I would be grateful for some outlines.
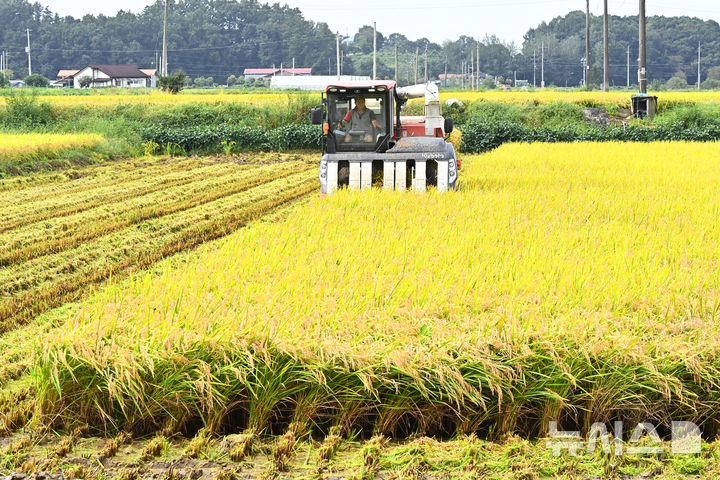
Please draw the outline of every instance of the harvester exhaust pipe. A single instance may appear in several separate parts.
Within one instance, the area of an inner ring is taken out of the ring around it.
[[[444,128],[444,119],[441,115],[440,108],[440,102],[438,86],[434,83],[426,83],[397,88],[398,97],[405,99],[418,98],[425,97],[425,135],[432,136],[437,128]]]

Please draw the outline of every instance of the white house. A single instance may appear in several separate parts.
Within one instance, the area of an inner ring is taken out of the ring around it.
[[[147,69],[141,70],[135,65],[90,65],[80,70],[72,76],[74,88],[80,88],[80,79],[84,77],[88,77],[92,79],[91,87],[154,87],[156,84],[156,70]]]
[[[156,88],[157,86],[157,69],[148,69],[140,68],[139,70],[144,73],[148,75],[150,78],[150,83],[149,87],[152,88]]]

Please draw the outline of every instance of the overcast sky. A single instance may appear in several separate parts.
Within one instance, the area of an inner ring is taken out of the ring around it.
[[[521,44],[523,35],[528,29],[572,10],[585,10],[585,0],[425,0],[403,1],[373,0],[287,0],[280,3],[299,8],[307,18],[316,22],[327,22],[332,30],[345,34],[353,34],[361,25],[371,25],[375,20],[379,31],[386,35],[395,32],[402,33],[412,40],[423,37],[439,43],[446,39],[454,39],[463,34],[481,38],[486,34],[494,34],[505,40]],[[113,15],[120,9],[138,12],[153,1],[149,0],[38,0],[60,15],[80,17],[86,14],[100,14]],[[647,15],[685,15],[720,21],[720,7],[717,0],[647,0]],[[638,2],[634,0],[609,0],[610,14],[625,15],[637,14]],[[603,0],[590,0],[591,10],[593,14],[602,14]]]

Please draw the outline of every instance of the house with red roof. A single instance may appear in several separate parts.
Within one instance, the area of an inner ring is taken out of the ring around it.
[[[56,80],[51,82],[50,85],[52,87],[73,87],[73,76],[80,70],[64,69],[58,72]]]

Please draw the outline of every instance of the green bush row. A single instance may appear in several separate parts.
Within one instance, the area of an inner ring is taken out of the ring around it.
[[[112,105],[52,105],[31,94],[13,94],[5,96],[5,106],[0,108],[0,126],[15,128],[40,128],[56,130],[73,130],[77,122],[117,123],[131,129],[148,125],[161,125],[167,127],[180,127],[228,124],[254,126],[260,126],[271,129],[294,123],[310,123],[310,109],[319,102],[319,97],[308,94],[278,95],[277,103],[267,104],[257,104],[231,101],[210,103],[192,102],[192,97],[188,95],[188,103],[181,103],[173,105],[135,103],[131,102]]]
[[[262,151],[273,150],[306,149],[319,149],[322,141],[322,132],[319,126],[303,124],[290,124],[272,129],[224,124],[198,127],[194,126],[182,128],[170,128],[163,126],[157,126],[147,127],[141,130],[141,137],[146,142],[152,142],[160,147],[169,146],[177,146],[185,152],[216,152],[226,148],[233,151],[256,150]]]
[[[549,125],[558,126],[584,123],[584,110],[582,106],[567,102],[555,102],[548,104],[537,104],[530,102],[518,105],[487,101],[478,101],[466,105],[454,104],[447,106],[443,109],[443,115],[452,117],[457,125],[465,124],[473,119],[482,119],[489,122],[508,121],[528,125],[545,126]]]
[[[699,127],[685,127],[681,122],[651,127],[643,125],[612,126],[608,127],[590,126],[579,127],[574,125],[555,127],[535,127],[507,121],[492,122],[474,120],[464,125],[460,151],[466,153],[479,153],[494,149],[505,143],[518,142],[544,142],[615,141],[632,141],[643,142],[681,140],[690,141],[713,141],[720,140],[720,125],[707,125]]]

